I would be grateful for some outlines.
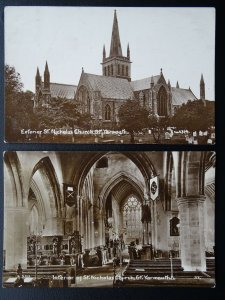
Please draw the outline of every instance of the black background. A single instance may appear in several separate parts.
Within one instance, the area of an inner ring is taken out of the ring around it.
[[[12,288],[2,288],[2,277],[0,280],[0,299],[63,299],[138,299],[136,300],[146,299],[225,299],[225,292],[223,287],[225,287],[225,192],[223,188],[225,185],[225,162],[224,158],[225,154],[225,48],[225,12],[223,0],[217,1],[199,1],[195,0],[165,1],[145,1],[141,0],[127,1],[90,1],[86,0],[78,1],[49,0],[29,1],[25,0],[11,1],[0,0],[0,130],[0,148],[1,146],[0,172],[0,270],[2,270],[3,260],[2,254],[3,246],[3,220],[4,200],[3,179],[3,153],[8,150],[41,151],[64,151],[62,150],[73,151],[104,151],[160,151],[173,150],[216,151],[217,158],[216,169],[216,235],[216,288],[180,288],[153,287],[151,288],[63,288],[38,288],[34,289]],[[93,145],[51,144],[5,144],[4,141],[4,29],[4,6],[35,6],[37,5],[46,6],[111,6],[112,8],[122,6],[133,6],[180,7],[216,7],[216,46],[215,69],[216,129],[216,145],[152,145]]]

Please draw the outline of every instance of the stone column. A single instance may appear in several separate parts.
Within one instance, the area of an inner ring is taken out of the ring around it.
[[[154,227],[155,229],[154,222],[154,203],[151,199],[150,203],[151,219],[151,227],[150,225],[151,234],[150,245],[151,243],[154,249],[155,247],[155,243],[154,238],[155,240]]]
[[[198,270],[202,271],[206,271],[205,243],[204,234],[204,206],[205,196],[189,196],[187,197],[178,198],[177,201],[180,214],[180,240],[181,260],[182,266],[185,271],[194,271]]]
[[[149,243],[149,231],[150,223],[147,223],[145,220],[143,223],[143,243],[144,245],[148,245]]]
[[[154,247],[156,252],[158,248],[158,232],[157,228],[158,230],[157,226],[158,228],[157,219],[157,203],[156,201],[158,200],[154,200],[153,202],[154,212]]]
[[[6,255],[5,268],[8,269],[14,269],[16,270],[19,263],[21,264],[22,268],[27,268],[27,242],[28,228],[27,224],[28,216],[28,209],[23,207],[19,207],[17,208],[6,208],[5,211],[5,232],[4,230],[5,237],[4,250],[6,251]]]

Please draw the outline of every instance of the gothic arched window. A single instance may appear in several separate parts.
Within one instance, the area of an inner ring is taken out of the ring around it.
[[[126,66],[126,76],[128,76],[128,66]]]
[[[89,96],[88,91],[83,85],[79,90],[78,97],[81,107],[82,111],[82,113],[90,113],[90,105],[91,105]]]
[[[111,65],[111,75],[113,75],[113,65]]]
[[[111,120],[111,108],[109,104],[108,103],[105,107],[105,120]]]
[[[159,116],[166,116],[168,115],[167,102],[167,93],[164,87],[162,86],[159,90],[157,97],[157,111]]]
[[[122,210],[123,218],[123,227],[126,228],[127,236],[128,239],[141,239],[142,235],[142,225],[141,220],[142,214],[142,210],[140,201],[136,198],[136,197],[132,196],[127,199],[127,200],[124,205]]]
[[[105,77],[107,74],[107,69],[108,68],[104,67],[104,73]]]
[[[145,99],[145,94],[141,91],[139,94],[139,98],[140,104],[141,106],[145,107],[146,104]]]
[[[120,75],[120,65],[118,65],[118,75]]]

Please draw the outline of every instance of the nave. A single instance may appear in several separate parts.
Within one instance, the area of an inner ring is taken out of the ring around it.
[[[47,286],[97,286],[154,285],[158,283],[165,285],[204,285],[207,280],[209,286],[214,285],[214,248],[215,166],[215,152],[194,151],[170,152],[56,152],[41,151],[20,152],[6,152],[4,158],[4,178],[5,196],[4,219],[4,280],[19,277]],[[144,280],[145,276],[159,278],[155,279]],[[118,280],[113,277],[115,272],[120,275]],[[105,281],[97,277],[106,274]],[[83,279],[89,275],[96,275],[88,279]],[[138,283],[133,280],[137,275]]]

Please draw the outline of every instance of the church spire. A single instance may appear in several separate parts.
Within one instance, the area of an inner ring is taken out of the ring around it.
[[[46,89],[50,89],[50,73],[48,68],[48,64],[46,60],[44,75],[44,88]]]
[[[115,9],[114,14],[114,18],[112,32],[111,42],[110,51],[110,57],[113,57],[122,56],[122,50],[120,41],[119,30],[116,11]]]
[[[45,69],[45,71],[43,71],[47,74],[49,74],[48,64],[46,60]]]
[[[103,62],[104,62],[106,58],[106,54],[105,45],[103,47]]]
[[[36,77],[40,77],[40,74],[38,66],[37,68]]]
[[[41,86],[41,78],[38,66],[37,68],[36,77],[35,77],[36,91],[38,87],[39,89]]]
[[[201,74],[200,85],[200,99],[205,100],[205,84],[203,76],[203,74]]]
[[[179,84],[177,80],[176,88],[179,88]]]
[[[171,87],[170,80],[168,80],[168,87],[170,91],[171,89]]]
[[[127,57],[130,61],[130,51],[129,44],[128,42],[127,51]]]
[[[151,89],[154,85],[154,83],[153,76],[151,76]]]

